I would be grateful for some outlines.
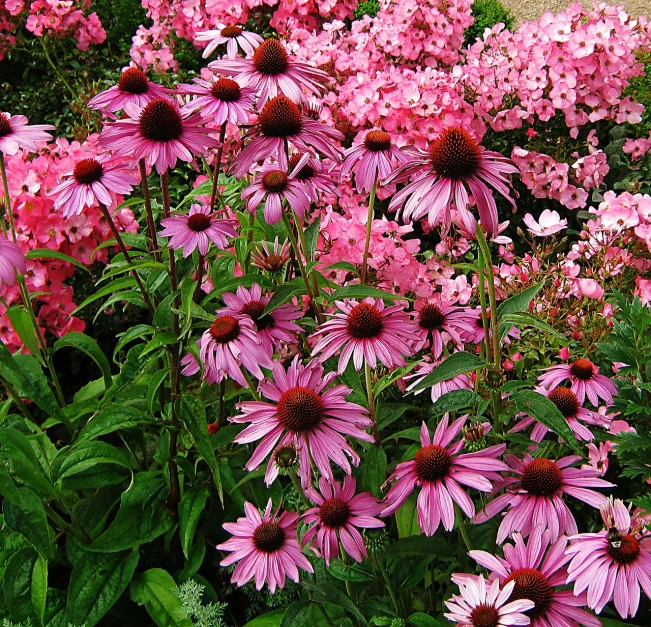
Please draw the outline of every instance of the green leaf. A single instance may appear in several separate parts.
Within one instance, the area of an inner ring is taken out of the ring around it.
[[[89,421],[81,431],[77,440],[73,445],[74,446],[82,442],[86,442],[119,430],[127,430],[153,421],[152,417],[147,414],[127,405],[110,405],[103,409],[94,417]]]
[[[88,627],[94,627],[107,613],[120,597],[127,587],[134,573],[140,557],[138,551],[125,554],[106,554],[85,552],[82,559],[76,562],[69,582],[66,611],[66,620],[73,625],[84,625]]]
[[[163,368],[154,374],[149,381],[147,388],[147,393],[146,397],[148,409],[150,413],[154,414],[154,404],[159,389],[169,374],[169,368]]]
[[[19,622],[31,620],[35,626],[43,625],[47,592],[47,581],[48,575],[47,560],[30,548],[25,548],[16,552],[9,561],[5,569],[3,577],[3,590],[7,609],[9,610],[12,620]]]
[[[243,627],[280,627],[286,610],[282,609],[262,615],[246,623]]]
[[[355,563],[351,565],[344,564],[342,560],[338,559],[333,561],[327,571],[339,580],[360,582],[373,580],[375,576],[372,570],[368,569],[363,563],[359,564]]]
[[[178,339],[177,334],[172,331],[165,331],[156,334],[146,345],[141,353],[141,357],[143,357],[147,354],[152,352],[163,346],[166,346],[175,343]]]
[[[5,464],[0,461],[0,496],[10,501],[13,505],[20,506],[21,502],[20,493],[9,473]]]
[[[1,454],[4,458],[10,459],[14,473],[25,484],[38,492],[43,492],[50,495],[54,492],[49,479],[49,469],[47,463],[37,455],[37,450],[32,445],[31,440],[17,429],[9,428],[1,428],[0,433]]]
[[[68,449],[64,454],[58,470],[58,482],[62,489],[76,490],[100,488],[121,483],[130,476],[130,464],[119,450],[106,442],[98,441],[89,441],[73,449]]]
[[[189,548],[188,556],[185,562],[184,567],[178,575],[179,582],[183,582],[195,575],[202,565],[206,554],[206,543],[201,537]]]
[[[385,556],[423,555],[452,556],[456,548],[442,538],[438,537],[429,537],[422,535],[414,535],[402,538],[390,544],[384,551]]]
[[[364,625],[368,624],[365,618],[350,598],[343,592],[331,583],[322,581],[318,585],[305,581],[300,582],[311,594],[311,598],[317,602],[325,602],[340,607],[360,620]]]
[[[88,336],[82,333],[70,332],[56,341],[52,350],[52,354],[65,347],[73,347],[83,352],[93,360],[101,370],[105,383],[105,389],[109,389],[112,383],[111,368],[108,360],[95,340]]]
[[[377,498],[381,498],[381,487],[384,482],[386,477],[387,459],[386,453],[381,446],[371,446],[364,456],[364,474],[367,486],[372,494]]]
[[[576,437],[568,425],[566,420],[555,404],[539,393],[529,390],[518,390],[510,398],[515,405],[518,411],[529,415],[564,439],[567,444],[578,454],[584,456],[583,448],[577,440]]]
[[[530,287],[515,295],[508,298],[499,305],[497,309],[498,317],[498,321],[500,321],[502,316],[508,314],[522,312],[526,312],[531,301],[544,286],[544,282],[542,282],[537,285]]]
[[[153,326],[141,324],[130,328],[123,333],[117,343],[112,356],[113,361],[116,361],[116,357],[120,350],[127,344],[146,335],[153,335],[156,330]]]
[[[87,267],[76,259],[70,256],[55,250],[47,249],[33,249],[25,254],[26,259],[55,259],[69,263],[90,274],[91,272]]]
[[[136,285],[135,279],[130,276],[128,277],[122,277],[113,281],[109,284],[99,289],[81,303],[74,311],[69,314],[71,316],[77,315],[77,313],[93,302],[113,293],[132,288]]]
[[[216,435],[211,437],[211,444],[215,450],[232,443],[236,437],[243,429],[246,425],[234,424],[222,426]]]
[[[189,555],[189,551],[192,545],[199,518],[204,508],[209,495],[209,490],[205,487],[197,485],[186,491],[180,501],[179,508],[180,535],[183,552],[187,559]]]
[[[409,622],[416,627],[440,627],[440,623],[435,619],[431,616],[421,612],[413,613],[409,618]]]
[[[155,568],[145,571],[131,583],[131,599],[135,602],[146,607],[147,611],[158,627],[192,627],[192,621],[187,616],[181,603],[176,583],[170,574],[162,569]]]
[[[46,513],[40,498],[28,488],[22,488],[18,491],[20,495],[20,507],[7,500],[3,501],[3,511],[6,525],[14,531],[22,534],[39,553],[46,558],[53,558],[50,529],[47,520]]]
[[[417,409],[412,405],[400,403],[382,403],[379,407],[377,414],[379,425],[379,430],[381,431],[404,415],[408,411],[411,409]]]
[[[357,267],[350,262],[345,261],[341,261],[326,267],[323,272],[330,270],[345,270],[352,273],[357,274]]]
[[[7,312],[8,317],[14,330],[18,335],[23,343],[36,358],[42,363],[41,351],[37,337],[36,337],[30,315],[22,307],[12,306]]]
[[[450,412],[456,411],[470,407],[477,407],[481,402],[481,397],[477,394],[470,390],[464,389],[452,390],[444,394],[435,402],[430,411],[435,415],[441,415]]]
[[[420,534],[421,532],[418,522],[417,511],[417,497],[415,493],[412,493],[395,513],[396,522],[399,538],[404,538]]]
[[[380,395],[380,393],[399,379],[405,376],[415,368],[418,362],[413,362],[404,367],[401,367],[382,377],[374,386],[374,394],[376,398]]]
[[[624,623],[618,620],[602,617],[600,615],[599,619],[600,619],[603,627],[638,627],[628,622]]]
[[[306,253],[308,259],[314,259],[315,254],[320,230],[321,221],[319,217],[316,217],[305,230],[305,237],[308,249]]]
[[[468,352],[458,352],[451,355],[424,378],[413,390],[415,392],[433,386],[434,384],[449,380],[455,376],[480,369],[486,365],[484,361],[476,355]]]
[[[500,338],[503,339],[513,327],[529,326],[545,332],[556,337],[562,341],[567,341],[566,337],[551,326],[541,320],[536,316],[530,313],[524,312],[506,314],[498,318],[500,329]]]
[[[297,601],[288,607],[285,612],[279,627],[303,627],[309,623],[309,616],[311,608],[311,603],[308,601]]]
[[[368,297],[395,300],[404,300],[408,301],[413,300],[403,295],[391,294],[377,288],[361,285],[348,285],[335,290],[329,297],[330,302],[347,299],[363,299]]]
[[[306,294],[305,285],[301,279],[296,279],[278,287],[271,298],[264,311],[263,316],[268,314],[275,310],[278,307],[284,304],[294,297]]]

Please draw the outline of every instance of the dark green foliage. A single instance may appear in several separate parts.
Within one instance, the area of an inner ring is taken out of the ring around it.
[[[476,38],[481,38],[486,28],[491,28],[498,23],[504,23],[507,29],[511,29],[514,21],[514,17],[502,4],[499,0],[475,0],[472,9],[472,13],[475,20],[474,24],[465,30],[464,44],[468,46],[475,42]]]
[[[624,92],[624,96],[630,96],[634,100],[644,105],[645,109],[642,115],[642,119],[641,123],[629,126],[629,135],[635,137],[647,137],[651,129],[651,53],[640,54],[640,62],[644,64],[646,73],[642,76],[631,79],[628,89]]]
[[[103,27],[107,34],[106,44],[121,51],[130,47],[132,38],[138,28],[141,24],[147,27],[151,26],[152,21],[146,17],[146,12],[139,0],[94,0],[92,7],[99,17]]]

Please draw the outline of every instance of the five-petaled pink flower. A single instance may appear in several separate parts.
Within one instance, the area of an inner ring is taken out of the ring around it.
[[[545,237],[556,233],[567,228],[567,220],[561,218],[558,212],[545,209],[541,214],[537,223],[531,214],[525,214],[523,220],[529,231],[534,235],[540,237]]]

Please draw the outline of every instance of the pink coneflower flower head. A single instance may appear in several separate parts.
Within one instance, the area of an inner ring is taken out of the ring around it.
[[[213,119],[214,123],[219,126],[226,122],[237,125],[249,123],[249,112],[252,108],[255,95],[255,90],[249,87],[243,87],[236,81],[229,78],[214,77],[209,81],[198,78],[193,79],[194,84],[179,84],[178,89],[179,93],[197,96],[181,108],[181,115],[187,115],[198,112],[203,119]]]
[[[378,360],[388,368],[405,365],[404,356],[413,354],[412,345],[417,338],[414,327],[409,316],[400,305],[386,307],[380,298],[376,299],[369,297],[360,302],[353,300],[336,302],[339,311],[333,314],[332,318],[319,326],[310,338],[312,346],[312,355],[319,355],[319,359],[323,362],[339,352],[338,372],[343,374],[352,356],[355,369],[359,371],[365,362],[372,368],[376,368]]]
[[[647,597],[651,598],[651,543],[648,538],[644,539],[631,526],[631,520],[627,509],[622,502],[616,500],[608,503],[602,512],[602,516],[608,529],[595,533],[587,533],[575,535],[570,538],[571,544],[565,551],[571,558],[568,568],[567,583],[574,583],[574,594],[578,595],[587,590],[587,605],[599,614],[608,602],[614,599],[615,607],[622,618],[634,617],[638,610],[641,586]]]
[[[240,587],[254,578],[257,591],[261,590],[265,583],[269,586],[269,590],[273,594],[277,588],[283,589],[287,577],[296,582],[300,581],[298,567],[309,573],[313,573],[313,568],[301,550],[297,540],[298,514],[293,512],[284,512],[279,516],[279,509],[272,513],[272,502],[270,498],[262,517],[255,506],[248,502],[244,503],[245,517],[239,518],[236,523],[224,523],[223,528],[234,536],[225,542],[216,546],[217,550],[232,552],[229,556],[221,561],[221,566],[229,566],[238,562],[230,581]]]
[[[564,535],[552,543],[550,539],[550,532],[542,527],[535,527],[532,532],[527,544],[520,533],[513,534],[514,544],[503,545],[504,559],[484,551],[474,550],[468,553],[477,563],[491,571],[489,579],[498,581],[503,586],[513,583],[514,587],[508,600],[530,599],[535,605],[526,613],[531,620],[531,627],[548,627],[558,625],[565,627],[600,627],[602,623],[592,615],[579,607],[587,604],[586,594],[574,596],[571,591],[557,589],[565,584],[567,576],[566,565],[570,558],[564,553],[569,540]]]
[[[240,368],[242,366],[255,377],[260,380],[265,377],[260,367],[271,368],[272,364],[270,354],[262,345],[262,341],[258,336],[252,320],[248,316],[219,315],[215,321],[203,334],[200,340],[200,356],[204,369],[204,377],[211,383],[218,383],[228,376],[245,388],[248,384]]]
[[[439,398],[448,392],[455,390],[463,389],[472,390],[473,388],[472,382],[466,374],[462,374],[454,376],[450,379],[436,383],[431,388],[431,394],[432,402],[436,402]],[[443,361],[436,361],[430,363],[424,362],[418,365],[415,372],[409,375],[404,377],[405,381],[412,381],[405,391],[410,392],[429,374]],[[425,388],[414,392],[415,395],[420,394]]]
[[[444,306],[433,299],[419,300],[415,303],[415,320],[418,327],[418,333],[419,339],[414,346],[414,352],[419,352],[428,342],[431,337],[431,350],[435,358],[439,358],[442,354],[444,345],[451,340],[459,347],[463,345],[463,335],[473,333],[475,327],[474,322],[475,317],[473,312],[469,312],[459,307],[450,307]]]
[[[162,237],[170,238],[168,242],[169,247],[176,250],[182,249],[184,258],[190,256],[195,249],[204,257],[207,253],[211,243],[219,249],[225,249],[228,245],[228,238],[233,238],[237,236],[236,228],[238,221],[221,218],[206,205],[193,204],[187,214],[176,214],[160,221],[164,229],[158,234]]]
[[[133,187],[138,181],[123,170],[125,163],[118,161],[109,162],[109,155],[100,155],[94,158],[83,159],[76,164],[73,172],[68,174],[68,178],[50,191],[48,196],[56,196],[54,208],[61,211],[65,219],[82,213],[84,209],[92,207],[99,203],[107,207],[115,203],[115,194],[123,195],[131,193]]]
[[[28,125],[28,120],[25,116],[19,115],[12,116],[8,113],[0,111],[0,152],[6,155],[12,156],[16,154],[20,148],[32,152],[37,152],[39,148],[38,144],[52,140],[52,135],[44,131],[57,129],[51,125]]]
[[[219,312],[234,315],[246,315],[255,323],[258,334],[265,349],[269,354],[273,353],[274,345],[279,346],[281,342],[296,343],[295,333],[302,331],[301,327],[292,321],[302,317],[301,311],[292,304],[285,304],[275,308],[270,314],[262,315],[271,298],[270,296],[263,296],[260,286],[254,283],[249,290],[242,286],[237,287],[236,294],[230,293],[223,293],[222,298],[227,307]]]
[[[390,135],[381,129],[374,129],[367,132],[362,142],[347,149],[344,153],[344,160],[341,166],[340,177],[344,178],[353,169],[355,173],[355,183],[357,191],[369,193],[376,182],[388,177],[394,170],[397,162],[406,163],[411,159],[400,149],[394,145]]]
[[[289,167],[286,144],[290,145],[297,152],[313,154],[317,151],[334,161],[340,161],[340,150],[332,140],[340,141],[345,137],[338,130],[305,116],[291,99],[281,94],[267,102],[259,115],[257,124],[245,134],[244,141],[249,141],[242,151],[235,158],[230,170],[240,179],[256,163],[272,157],[278,164],[278,168],[286,172]]]
[[[182,116],[177,103],[167,98],[156,98],[142,108],[127,102],[123,108],[128,117],[111,123],[104,128],[100,136],[100,144],[120,156],[131,157],[137,160],[144,158],[150,166],[155,168],[161,174],[175,167],[178,159],[187,162],[193,161],[195,155],[205,155],[210,148],[218,145],[219,141],[208,136],[211,130],[200,126],[200,118],[197,114],[189,117]]]
[[[437,427],[431,440],[427,426],[423,421],[420,437],[421,448],[413,460],[399,463],[387,480],[387,485],[393,482],[386,496],[386,506],[381,516],[387,516],[397,511],[416,487],[421,487],[417,502],[419,527],[427,536],[433,535],[441,522],[448,532],[453,529],[455,518],[454,503],[458,504],[462,511],[471,518],[476,514],[473,501],[461,486],[465,485],[486,492],[493,490],[491,482],[501,479],[498,473],[507,469],[506,464],[497,459],[506,449],[506,445],[496,445],[476,452],[460,454],[465,444],[463,438],[453,442],[461,432],[468,418],[464,416],[456,420],[450,426],[447,413]]]
[[[541,214],[537,223],[531,214],[525,214],[523,220],[529,231],[533,236],[544,237],[549,236],[559,232],[567,228],[567,219],[562,219],[558,212],[545,209]]]
[[[567,379],[571,381],[571,388],[581,403],[584,403],[586,396],[595,407],[599,405],[599,397],[610,406],[613,402],[613,396],[617,394],[617,388],[614,382],[604,375],[599,374],[599,368],[587,358],[580,358],[575,360],[570,364],[560,364],[543,369],[538,379],[540,385],[547,389],[554,388]]]
[[[290,58],[284,45],[276,38],[269,38],[258,46],[251,59],[220,59],[210,63],[209,67],[224,75],[235,77],[258,91],[258,108],[264,106],[266,102],[281,94],[285,95],[296,104],[309,101],[303,90],[315,95],[321,95],[332,79],[326,72],[295,61]]]
[[[402,211],[403,219],[407,221],[420,219],[427,214],[429,225],[434,226],[443,221],[447,229],[450,223],[450,204],[454,202],[459,213],[468,212],[470,190],[477,206],[480,220],[487,233],[495,233],[499,222],[496,206],[491,187],[507,198],[515,208],[515,203],[509,194],[510,183],[505,175],[517,172],[518,168],[509,160],[499,153],[488,151],[478,144],[468,132],[458,126],[444,130],[432,144],[428,152],[418,150],[416,159],[402,166],[384,180],[384,184],[408,181],[414,174],[418,177],[394,196],[388,209]]]
[[[149,80],[143,71],[136,68],[127,68],[122,71],[118,84],[95,96],[88,103],[88,107],[95,110],[103,110],[111,113],[125,109],[125,105],[130,104],[140,108],[144,107],[153,100],[166,97],[174,91],[164,87]]]
[[[250,213],[254,214],[260,203],[264,200],[264,219],[267,224],[276,224],[282,220],[282,200],[302,219],[310,206],[310,201],[302,184],[290,173],[289,175],[275,164],[268,164],[256,169],[257,174],[256,181],[242,192],[241,197],[247,200],[247,208]]]
[[[344,551],[356,561],[361,562],[363,557],[368,556],[364,541],[357,528],[380,528],[386,525],[376,517],[382,509],[383,505],[368,492],[355,495],[356,481],[352,476],[346,476],[343,481],[343,486],[337,481],[330,482],[322,476],[319,480],[319,492],[310,486],[304,492],[317,506],[307,511],[303,516],[303,520],[309,527],[302,539],[301,544],[305,547],[309,542],[325,560],[327,565],[339,555],[339,541]]]
[[[5,238],[0,238],[0,285],[12,286],[17,282],[16,273],[19,272],[23,274],[26,272],[26,259],[18,244]]]
[[[298,181],[303,184],[306,193],[311,201],[315,203],[319,200],[321,194],[325,193],[338,195],[339,192],[336,181],[339,179],[333,175],[338,166],[332,166],[327,172],[323,167],[321,162],[318,158],[310,156],[306,159],[304,155],[300,153],[296,153],[290,157],[289,164],[289,168],[291,175]]]
[[[516,583],[510,582],[500,590],[500,583],[496,580],[489,584],[485,580],[481,575],[475,579],[467,578],[458,582],[461,595],[452,596],[445,604],[450,612],[443,615],[449,620],[457,623],[457,627],[510,627],[516,625],[530,625],[530,618],[523,613],[533,607],[533,602],[527,599],[520,599],[509,601]]]
[[[219,45],[226,44],[227,55],[229,59],[237,59],[239,47],[247,57],[254,54],[256,49],[264,40],[261,36],[255,33],[248,31],[237,25],[231,25],[217,24],[215,29],[209,30],[195,34],[195,42],[209,42],[202,54],[203,58],[209,57]]]
[[[468,310],[469,316],[471,323],[472,330],[464,330],[463,335],[463,341],[477,344],[485,341],[485,337],[483,325],[482,312],[481,307],[477,306],[476,308]],[[502,340],[506,344],[511,344],[511,338],[515,339],[519,339],[521,335],[520,330],[513,326]],[[492,338],[492,331],[490,328],[490,322],[491,312],[489,307],[487,313],[489,324],[489,338]]]
[[[500,486],[507,489],[506,493],[490,501],[482,511],[475,517],[474,522],[481,523],[493,517],[508,507],[508,511],[501,523],[498,531],[497,542],[501,543],[514,532],[519,532],[526,538],[538,524],[550,530],[550,541],[555,541],[560,535],[577,533],[576,521],[564,501],[563,496],[567,494],[596,508],[603,506],[608,500],[605,496],[596,492],[592,488],[604,488],[615,487],[610,483],[598,478],[599,472],[589,469],[572,468],[571,465],[581,460],[581,456],[568,456],[556,461],[545,458],[533,458],[528,454],[521,460],[512,455],[505,455],[504,459],[512,473],[517,476],[505,479]]]
[[[252,265],[273,274],[280,273],[289,259],[289,243],[286,239],[280,247],[278,239],[276,236],[272,249],[270,249],[269,244],[263,241],[261,245],[261,250],[259,247],[251,256],[251,261]]]
[[[303,366],[297,356],[286,371],[278,360],[273,363],[273,377],[262,382],[259,387],[261,394],[272,402],[247,401],[236,405],[242,414],[229,419],[236,423],[251,423],[234,439],[238,443],[245,444],[261,440],[245,467],[249,471],[256,469],[276,446],[298,445],[299,455],[299,475],[304,488],[311,484],[311,465],[312,461],[323,477],[334,482],[330,461],[343,469],[347,474],[352,474],[349,459],[356,467],[361,459],[347,441],[345,436],[373,443],[373,437],[363,430],[373,425],[365,408],[345,400],[352,390],[344,385],[328,387],[336,376],[334,372],[324,374],[323,366],[315,360]]]

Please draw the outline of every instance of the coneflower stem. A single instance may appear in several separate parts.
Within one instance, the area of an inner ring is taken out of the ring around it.
[[[296,471],[293,468],[289,473],[292,482],[296,491],[304,504],[309,508],[310,506],[310,502],[303,489],[299,478]]]
[[[303,227],[303,223],[292,209],[292,211],[301,246],[307,262],[310,263],[312,260],[305,235],[305,231]],[[308,272],[309,279],[311,277],[313,284],[314,296],[317,297],[320,291],[316,275],[313,270],[312,273]]]
[[[501,359],[499,329],[495,289],[494,271],[489,247],[481,227],[477,225],[477,240],[484,257],[484,264],[487,275],[487,282],[489,297],[489,301],[491,313],[490,320],[492,334],[493,352],[493,364],[496,369],[500,369]]]
[[[196,275],[196,279],[197,283],[193,296],[193,301],[198,304],[201,294],[201,285],[203,278],[205,260],[204,256],[200,253],[198,253],[198,258]]]
[[[478,273],[478,288],[481,310],[481,317],[484,334],[484,355],[487,362],[491,359],[491,346],[488,313],[485,289],[486,285],[485,276],[485,262],[483,254],[480,248],[478,251],[478,263],[480,270]]]
[[[223,152],[223,143],[225,139],[226,129],[227,122],[224,122],[220,128],[219,142],[220,142],[214,163],[212,187],[210,205],[211,210],[214,211],[217,194],[219,175],[221,168],[221,163]]]
[[[255,401],[260,401],[260,396],[257,391],[256,386],[252,380],[248,372],[245,368],[241,367],[241,371],[245,380],[246,380],[249,389]]]
[[[374,207],[376,195],[377,181],[377,172],[371,189],[371,190],[369,199],[366,232],[365,246],[360,280],[362,285],[366,285],[367,281],[368,261],[372,226],[374,215]]]
[[[147,228],[149,237],[150,251],[154,253],[155,260],[160,263],[161,257],[158,248],[156,229],[152,208],[151,199],[146,168],[145,160],[141,159],[139,162],[139,169],[140,173],[147,219]]]
[[[14,242],[17,240],[13,221],[13,217],[10,196],[8,186],[8,182],[4,158],[4,154],[0,150],[0,175],[2,179],[3,189],[5,201],[5,209]],[[0,224],[2,229],[3,235],[7,238],[7,231],[4,220],[0,220]]]
[[[379,448],[381,442],[380,439],[379,431],[375,409],[375,401],[370,365],[365,362],[365,377],[369,412],[373,423],[373,427],[375,443]]]

